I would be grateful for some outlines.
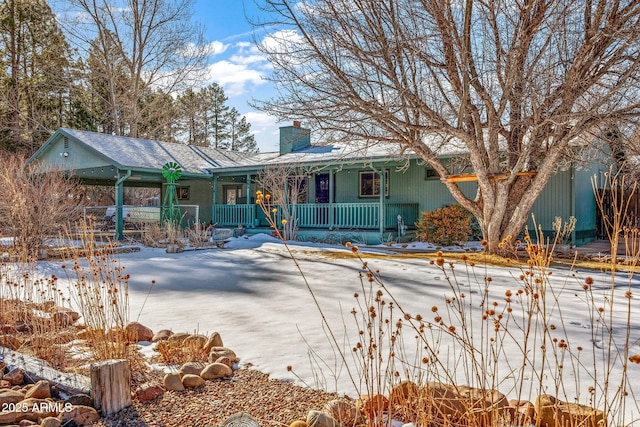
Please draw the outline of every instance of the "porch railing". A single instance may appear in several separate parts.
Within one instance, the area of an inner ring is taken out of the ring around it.
[[[289,205],[289,212],[294,213],[300,228],[353,229],[378,229],[380,225],[379,221],[380,207],[379,203],[337,203],[333,204],[303,204]],[[268,226],[264,215],[257,205],[213,205],[213,222],[219,226]],[[396,228],[398,215],[402,216],[404,223],[410,226],[418,219],[418,203],[390,203],[384,205],[384,229]],[[281,219],[282,212],[279,208],[277,221]]]

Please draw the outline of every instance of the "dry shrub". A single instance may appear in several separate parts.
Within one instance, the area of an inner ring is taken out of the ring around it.
[[[27,165],[25,158],[14,155],[2,156],[0,163],[3,172],[0,178],[0,198],[4,206],[0,210],[0,227],[4,230],[8,230],[14,235],[13,245],[17,252],[21,252],[30,257],[36,257],[46,237],[57,237],[63,226],[71,224],[82,216],[82,211],[79,207],[79,185],[77,180],[56,169],[39,165]]]
[[[203,350],[206,339],[205,337],[204,341],[192,338],[197,335],[192,335],[182,340],[165,340],[157,342],[154,348],[158,354],[161,362],[167,364],[182,364],[188,362],[202,362],[204,363],[208,361],[208,353]]]
[[[186,236],[191,246],[198,248],[205,246],[209,243],[209,239],[211,235],[212,226],[206,226],[200,223],[196,223],[193,227],[185,230]]]
[[[440,208],[430,212],[422,212],[422,216],[415,224],[417,228],[416,234],[421,240],[433,243],[437,245],[450,246],[456,244],[460,244],[468,241],[472,232],[471,221],[471,214],[461,206],[454,204]]]
[[[128,285],[129,275],[124,272],[124,266],[119,265],[111,252],[116,243],[99,245],[92,229],[86,225],[80,226],[82,247],[67,247],[63,254],[63,267],[69,281],[71,299],[76,304],[85,324],[87,332],[87,340],[90,344],[95,358],[99,360],[118,359],[128,359],[129,355],[125,330],[129,317]]]

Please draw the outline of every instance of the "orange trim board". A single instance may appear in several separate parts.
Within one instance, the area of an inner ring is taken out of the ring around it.
[[[467,174],[450,175],[443,180],[449,182],[460,182],[477,181],[477,175],[470,173]],[[505,179],[511,175],[509,172],[504,173],[489,175],[489,179],[493,179],[500,180]],[[517,172],[515,176],[534,176],[538,173],[534,171],[527,171],[523,172]]]

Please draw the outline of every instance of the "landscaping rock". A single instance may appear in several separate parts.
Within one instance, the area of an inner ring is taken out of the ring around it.
[[[550,395],[545,394],[537,397],[535,404],[535,408],[539,421],[539,427],[554,427],[558,425],[574,425],[584,427],[596,427],[606,425],[603,411],[584,405],[562,401]]]
[[[166,390],[182,391],[186,389],[182,383],[180,372],[176,372],[172,373],[169,373],[165,375],[163,380],[164,386]]]
[[[48,417],[43,419],[40,425],[42,427],[60,427],[62,426],[61,422],[58,418],[52,417]]]
[[[308,412],[307,416],[306,423],[309,427],[340,427],[340,424],[328,414],[320,411],[313,410]]]
[[[24,377],[24,370],[20,368],[13,368],[13,369],[6,373],[3,377],[3,379],[8,381],[13,385],[18,385],[22,384]]]
[[[17,350],[21,345],[21,341],[13,335],[6,334],[4,335],[0,335],[0,346],[6,347],[10,349],[11,350]]]
[[[195,334],[183,339],[182,346],[187,348],[201,350],[204,346],[207,341],[207,337],[203,335]]]
[[[18,423],[19,427],[26,427],[38,425],[38,426],[41,424],[39,424],[34,421],[28,420],[23,420]]]
[[[9,424],[14,424],[18,422],[19,422],[19,417],[21,413],[13,411],[9,412],[7,411],[2,411],[4,412],[0,412],[0,425]]]
[[[354,402],[344,398],[336,399],[330,401],[325,404],[322,411],[328,414],[342,425],[347,425],[352,426],[357,424],[358,415],[358,411]]]
[[[134,394],[133,398],[141,402],[146,402],[157,398],[163,395],[165,391],[164,387],[158,383],[152,382],[147,382],[138,387]]]
[[[209,358],[208,359],[210,363],[215,362],[218,358],[223,357],[229,357],[230,360],[235,363],[239,361],[239,360],[235,353],[231,349],[224,347],[212,347],[209,354]]]
[[[389,401],[391,405],[397,405],[406,406],[418,401],[419,400],[420,392],[419,386],[410,381],[406,380],[402,381],[394,386],[389,394]]]
[[[200,362],[186,362],[179,368],[179,372],[183,374],[189,374],[200,375],[204,368],[205,368],[205,364]]]
[[[72,317],[69,313],[62,311],[57,311],[52,314],[52,319],[55,324],[60,327],[67,327],[73,324],[74,322]]]
[[[360,412],[361,412],[370,420],[374,419],[377,416],[381,416],[388,409],[389,403],[388,399],[384,396],[380,394],[369,395],[365,394],[366,395],[361,395],[356,403],[356,406]]]
[[[193,387],[197,387],[202,386],[205,382],[205,380],[199,376],[191,374],[187,374],[182,377],[182,384],[186,387],[188,388]]]
[[[0,375],[4,375],[6,367],[6,365],[4,361],[0,361]]]
[[[288,426],[291,427],[308,427],[308,425],[306,421],[300,420],[295,420]]]
[[[141,341],[151,341],[154,335],[152,330],[138,322],[132,322],[127,324],[125,328],[125,334],[127,341],[133,343]]]
[[[69,411],[65,411],[61,413],[61,421],[63,425],[71,424],[71,422],[81,426],[87,426],[92,424],[96,422],[100,419],[100,415],[95,409],[91,407],[78,405],[71,408]]]
[[[76,394],[71,396],[64,400],[64,403],[77,406],[88,406],[93,407],[94,403],[92,398],[89,395],[85,394]]]
[[[184,340],[190,336],[190,334],[182,332],[178,332],[180,333],[175,333],[169,336],[170,337],[166,340],[172,344],[179,344],[183,342]]]
[[[525,400],[512,400],[508,402],[512,412],[512,425],[526,425],[535,424],[536,417],[535,408],[534,404],[529,401]]]
[[[208,339],[203,348],[203,351],[209,353],[213,347],[223,347],[224,345],[221,337],[219,333],[214,331]]]
[[[201,371],[200,375],[204,380],[208,380],[221,378],[228,377],[233,375],[233,370],[228,366],[224,364],[215,362],[208,365]]]
[[[9,381],[3,379],[1,380],[0,381],[0,389],[7,389],[11,388],[12,385],[11,384]]]
[[[29,409],[24,418],[32,420],[37,420],[41,418],[52,416],[57,416],[63,408],[63,404],[59,402],[55,402],[50,399],[27,398],[20,402],[21,407]]]
[[[151,340],[152,342],[156,342],[166,340],[174,333],[170,330],[166,329],[163,329],[155,333]]]
[[[227,365],[228,367],[233,369],[233,364],[230,358],[225,356],[221,356],[223,357],[219,357],[214,363],[221,363]]]
[[[50,386],[49,382],[45,380],[40,380],[33,385],[25,394],[25,398],[29,398],[46,399],[51,397],[51,393]]]

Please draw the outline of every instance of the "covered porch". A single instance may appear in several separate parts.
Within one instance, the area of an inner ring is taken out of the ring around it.
[[[354,230],[378,230],[382,232],[398,229],[399,221],[411,228],[418,218],[419,203],[370,203],[317,203],[293,204],[288,206],[289,211],[295,214],[297,225],[300,229],[307,228],[333,230],[341,229]],[[269,225],[265,215],[259,205],[253,204],[213,205],[212,212],[213,223],[217,226],[226,227],[236,227],[241,226],[246,228],[265,227]],[[282,218],[282,208],[275,206],[279,210],[274,214],[278,223]]]

